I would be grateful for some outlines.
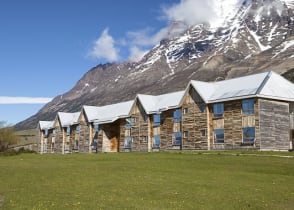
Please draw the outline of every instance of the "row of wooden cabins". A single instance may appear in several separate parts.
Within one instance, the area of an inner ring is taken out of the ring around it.
[[[84,106],[80,112],[72,113],[58,112],[54,121],[39,121],[40,138],[39,153],[59,153],[63,154],[77,152],[89,153],[98,152],[111,152],[142,151],[149,152],[163,150],[177,150],[196,149],[205,150],[238,149],[275,150],[291,150],[293,146],[293,122],[292,114],[294,110],[294,85],[273,71],[267,72],[216,82],[190,81],[185,90],[156,96],[150,95],[138,94],[134,100],[103,106]]]

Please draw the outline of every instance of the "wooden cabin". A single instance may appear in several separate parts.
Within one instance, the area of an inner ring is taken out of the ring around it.
[[[146,95],[138,94],[130,111],[130,117],[126,119],[127,123],[125,129],[124,151],[146,151],[144,152],[158,151],[161,149],[169,149],[178,148],[181,146],[179,144],[175,145],[177,142],[174,137],[175,132],[180,133],[180,126],[176,126],[181,122],[179,121],[175,123],[174,118],[174,113],[179,106],[179,103],[183,95],[184,91],[175,92],[156,96],[150,95]],[[178,134],[178,142],[180,136],[182,136]]]
[[[84,106],[80,116],[79,120],[81,124],[87,125],[87,128],[84,129],[88,131],[89,136],[91,151],[88,152],[119,152],[121,147],[120,143],[122,138],[124,138],[124,131],[126,123],[126,118],[128,118],[129,112],[133,101],[123,102],[99,107],[91,106]]]
[[[56,118],[54,122],[55,132],[55,141],[56,153],[66,154],[78,151],[78,144],[80,137],[80,126],[78,123],[78,117],[80,116],[80,112],[70,113],[62,112],[58,112]]]
[[[55,149],[55,136],[54,121],[39,121],[38,126],[40,140],[38,144],[38,151],[40,154],[53,153],[54,153]]]
[[[183,149],[247,149],[270,150],[287,150],[291,149],[290,130],[290,118],[291,108],[294,101],[294,85],[279,75],[273,72],[267,72],[223,81],[209,83],[196,81],[191,81],[188,86],[182,101],[182,119]]]

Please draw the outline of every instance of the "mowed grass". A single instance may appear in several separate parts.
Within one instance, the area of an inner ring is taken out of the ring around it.
[[[128,153],[87,155],[83,154],[61,155],[48,155],[26,154],[9,157],[0,157],[0,195],[3,200],[1,209],[294,209],[294,158],[287,158],[263,156],[226,155],[222,153],[201,154],[197,152],[177,153]]]

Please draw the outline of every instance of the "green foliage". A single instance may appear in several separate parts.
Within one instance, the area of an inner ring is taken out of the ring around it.
[[[10,145],[16,144],[19,140],[19,138],[15,133],[15,131],[13,127],[11,126],[7,126],[5,122],[1,121],[0,122],[0,152],[2,152],[8,149]]]
[[[147,209],[275,209],[293,209],[294,203],[294,196],[293,192],[294,186],[294,158],[286,158],[267,156],[250,155],[231,155],[220,152],[214,153],[183,153],[125,153],[88,155],[84,154],[60,155],[36,155],[26,154],[0,158],[0,194],[3,198],[3,209]]]

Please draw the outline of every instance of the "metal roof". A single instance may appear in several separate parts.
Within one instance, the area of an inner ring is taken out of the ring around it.
[[[39,121],[39,126],[40,130],[52,129],[54,126],[54,121]]]
[[[191,86],[196,90],[203,100],[207,103],[212,103],[230,100],[234,100],[242,98],[257,97],[262,97],[280,100],[294,101],[294,84],[289,81],[278,74],[274,72],[270,71],[271,72],[266,72],[227,80],[215,82],[210,82],[190,81],[187,89]]]
[[[78,124],[78,119],[80,115],[80,112],[70,113],[62,112],[58,112],[57,115],[59,119],[61,126],[62,127],[66,127],[71,125]]]

